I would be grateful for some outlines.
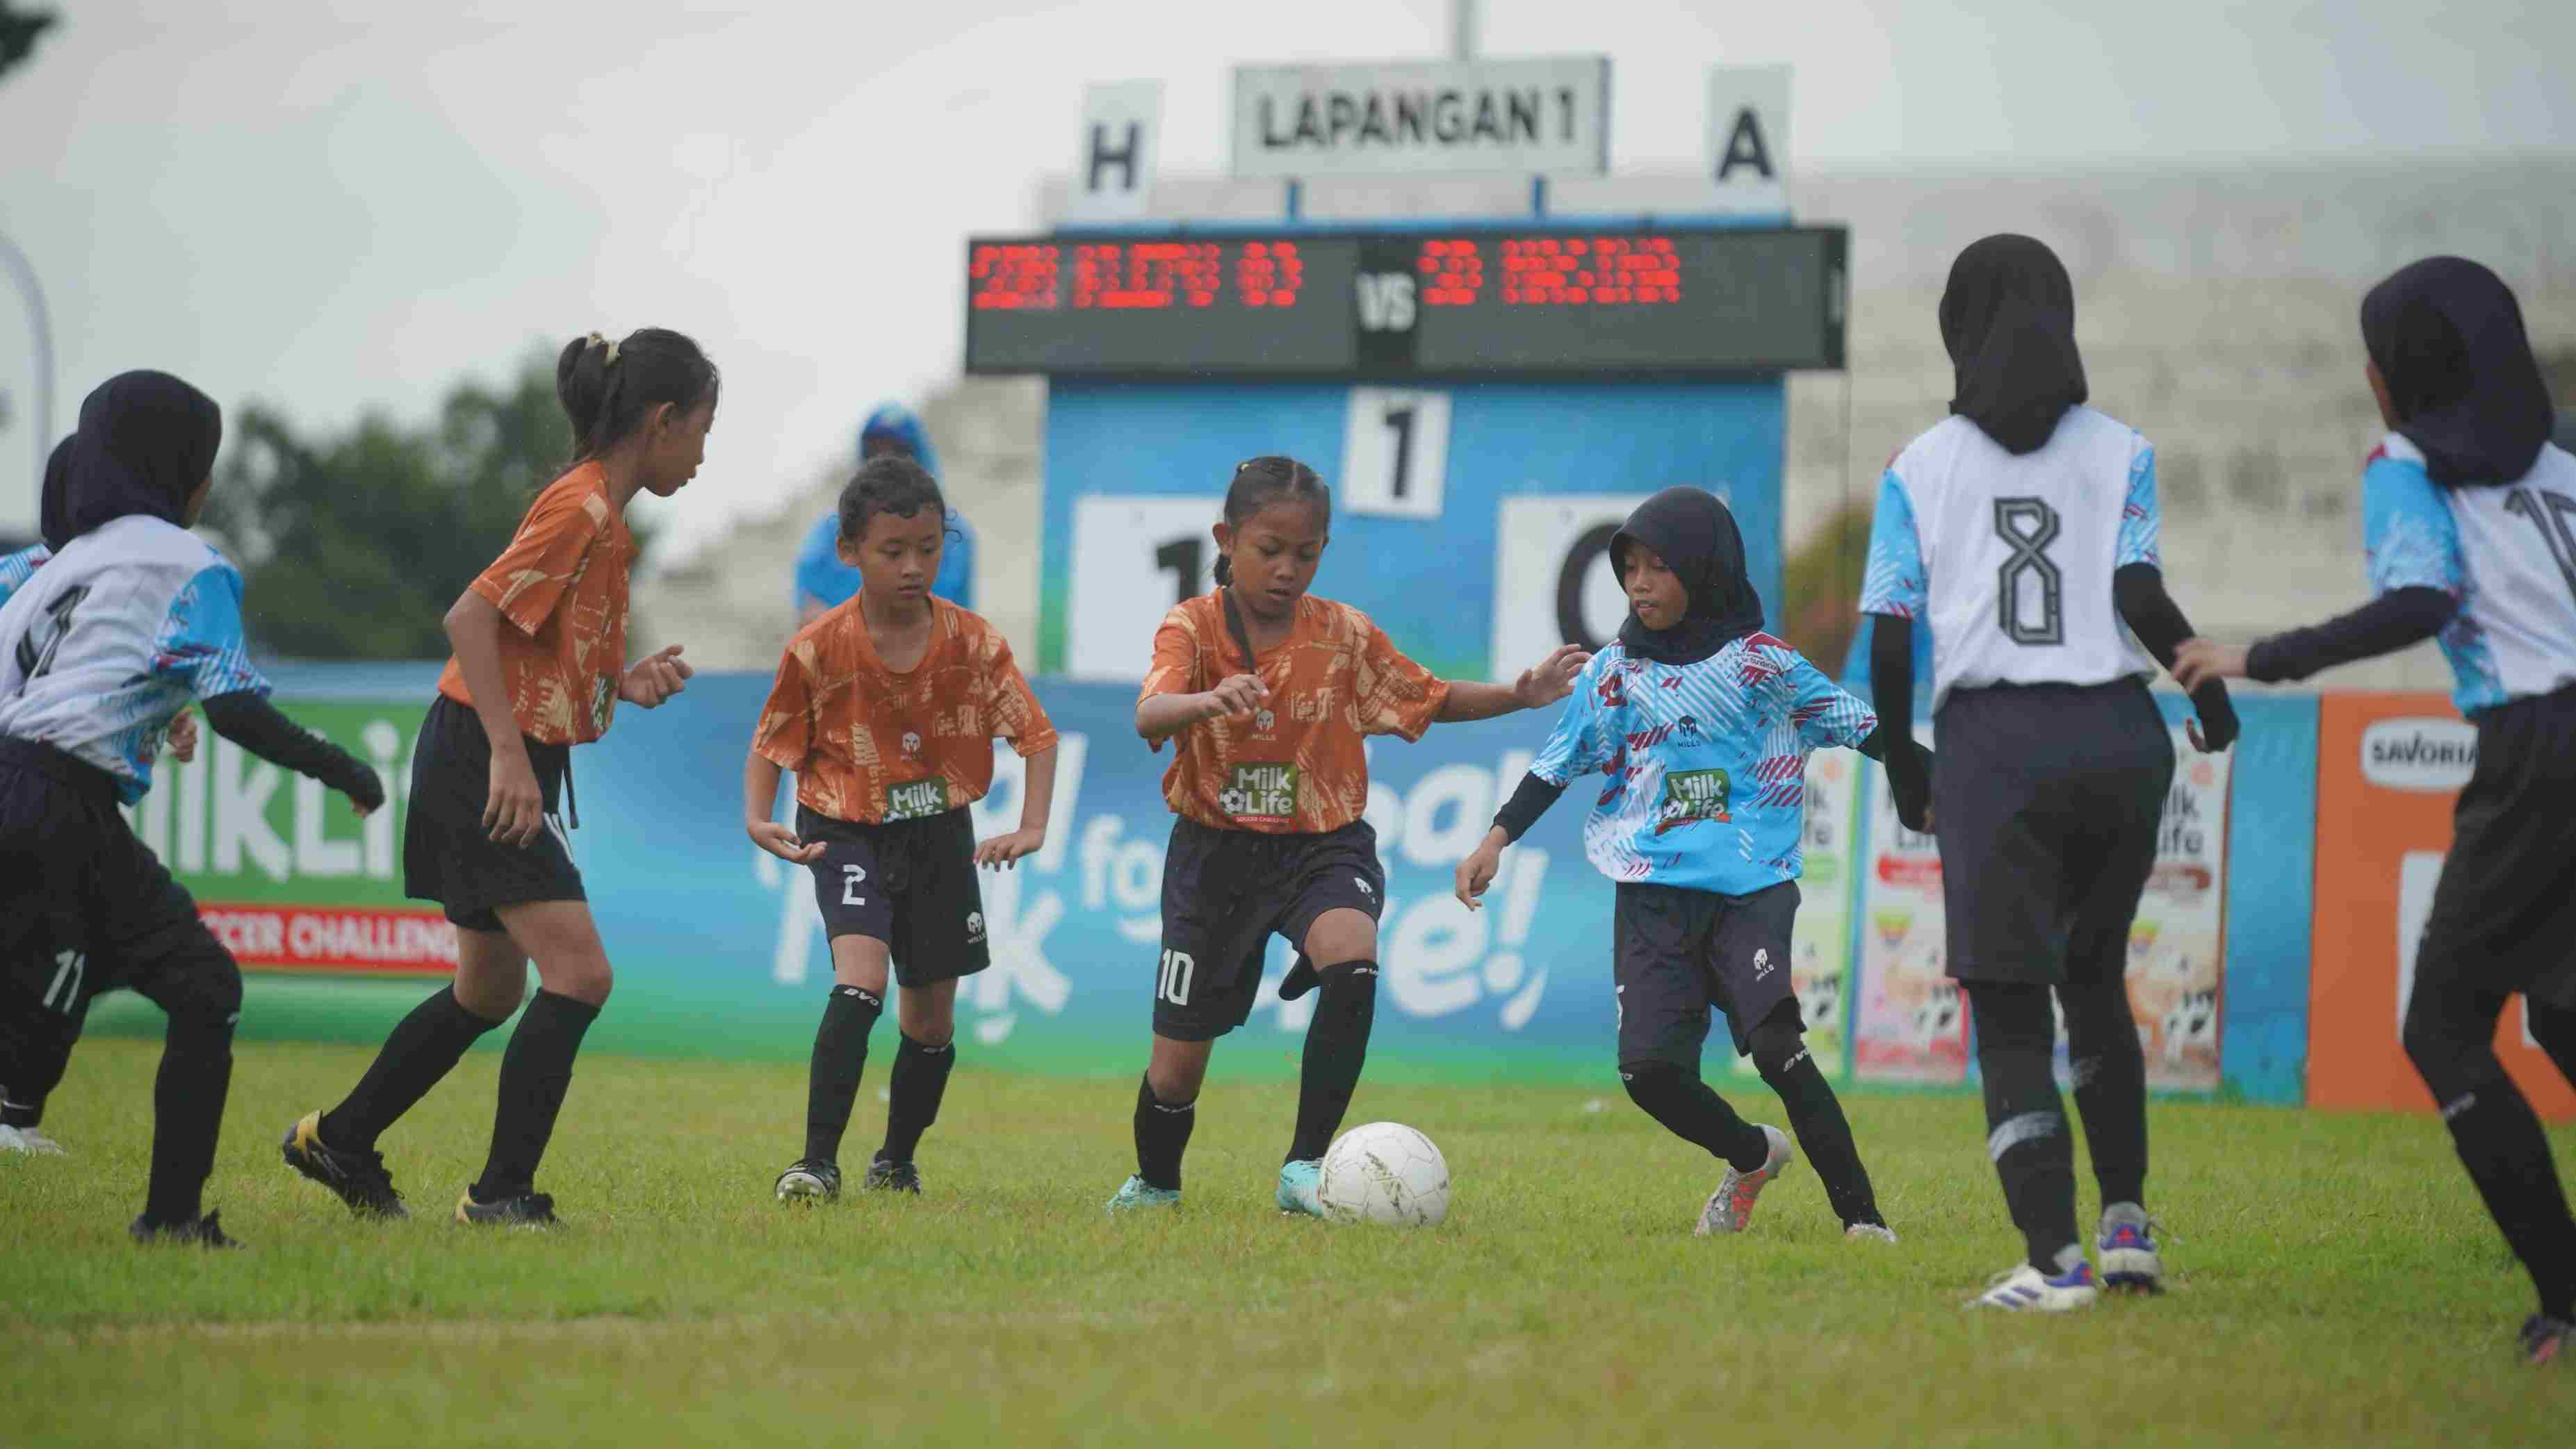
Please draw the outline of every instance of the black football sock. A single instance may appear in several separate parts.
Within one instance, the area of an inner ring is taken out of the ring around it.
[[[355,1088],[340,1104],[324,1113],[318,1129],[326,1147],[360,1153],[374,1150],[378,1137],[449,1073],[472,1043],[501,1023],[471,1013],[457,1000],[451,987],[442,986],[399,1022]]]
[[[1619,1073],[1633,1102],[1675,1135],[1702,1148],[1740,1171],[1756,1171],[1768,1160],[1770,1145],[1767,1135],[1744,1119],[1694,1072],[1667,1061],[1648,1060],[1621,1064]]]
[[[1279,998],[1284,1001],[1295,1001],[1314,989],[1320,982],[1320,976],[1310,959],[1301,952],[1284,977],[1278,989]]]
[[[471,1192],[478,1202],[490,1203],[529,1193],[567,1092],[578,1050],[600,1007],[540,989],[512,1034],[501,1068],[493,1138],[487,1164]]]
[[[70,1016],[33,1006],[0,1014],[0,1125],[16,1128],[34,1128],[41,1124],[45,1103],[64,1075],[71,1052],[82,1030],[86,1009],[85,1002]]]
[[[919,1041],[906,1034],[901,1036],[891,1075],[886,1137],[877,1157],[894,1162],[911,1162],[923,1133],[936,1121],[956,1055],[954,1041],[934,1046]]]
[[[1784,1104],[1795,1139],[1824,1185],[1831,1208],[1847,1228],[1859,1224],[1885,1225],[1845,1114],[1834,1091],[1810,1055],[1801,1049],[1787,1067],[1763,1071],[1764,1078]]]
[[[2576,1228],[2546,1134],[2525,1097],[2504,1070],[2491,1045],[2505,997],[2455,985],[2455,963],[2429,949],[2418,965],[2417,984],[2401,1029],[2405,1048],[2434,1098],[2460,1158],[2495,1223],[2534,1282],[2543,1314],[2563,1319],[2576,1315]]]
[[[2045,1274],[2058,1270],[2060,1253],[2081,1243],[2076,1229],[2072,1142],[2053,1072],[2054,1019],[2047,987],[1973,981],[1966,986],[1975,1028],[1989,1130],[1988,1149],[1997,1169],[2012,1219],[2025,1238],[2028,1263]]]
[[[810,1057],[809,1090],[804,1159],[815,1161],[836,1161],[863,1072],[869,1036],[882,1011],[882,996],[855,986],[837,984],[830,992]]]
[[[2143,1206],[2148,1157],[2147,1098],[2144,1056],[2124,980],[2116,978],[2089,987],[2058,987],[2057,995],[2065,1010],[2074,1097],[2104,1207],[2125,1202]]]
[[[236,1011],[171,1016],[154,1091],[155,1115],[149,1184],[143,1217],[149,1225],[165,1227],[193,1223],[201,1212],[203,1188],[214,1163],[232,1064],[230,1051]]]
[[[1363,1069],[1373,1025],[1378,969],[1375,961],[1351,961],[1319,970],[1320,994],[1303,1046],[1297,1119],[1285,1162],[1321,1159],[1342,1122]]]
[[[1133,1123],[1138,1175],[1151,1187],[1175,1191],[1182,1187],[1181,1162],[1195,1123],[1195,1100],[1173,1104],[1158,1099],[1148,1077],[1141,1079]]]

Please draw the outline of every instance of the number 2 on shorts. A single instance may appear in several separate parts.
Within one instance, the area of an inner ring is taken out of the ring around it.
[[[857,864],[843,865],[844,883],[842,904],[853,906],[865,905],[865,899],[857,893],[866,878],[866,870]]]

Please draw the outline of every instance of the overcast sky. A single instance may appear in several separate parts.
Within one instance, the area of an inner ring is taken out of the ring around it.
[[[176,370],[231,406],[263,399],[311,426],[339,425],[371,407],[420,418],[460,373],[498,374],[532,344],[656,323],[694,333],[726,370],[725,404],[698,483],[675,506],[679,533],[700,536],[733,510],[765,510],[847,446],[854,421],[881,395],[916,401],[958,365],[962,302],[953,278],[966,233],[1026,226],[1034,178],[1067,167],[1085,81],[1162,79],[1166,170],[1212,174],[1224,165],[1228,67],[1241,62],[1429,57],[1448,43],[1444,0],[1304,0],[1296,6],[1096,0],[1067,4],[794,5],[473,3],[456,9],[340,0],[262,0],[257,23],[221,18],[232,7],[50,0],[70,12],[28,65],[0,82],[0,228],[30,254],[48,290],[59,357],[58,433],[89,387],[130,366]],[[1486,0],[1481,37],[1485,54],[1609,53],[1614,59],[1614,167],[1647,172],[1697,164],[1708,63],[1793,63],[1792,171],[2043,170],[2576,147],[2576,4],[2491,1],[2101,5],[2080,0],[1807,0],[1792,6],[1649,0]],[[20,414],[0,440],[0,531],[32,511],[24,315],[0,287],[0,380]]]

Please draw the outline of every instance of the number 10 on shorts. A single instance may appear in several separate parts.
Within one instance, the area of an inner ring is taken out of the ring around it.
[[[1160,973],[1156,995],[1158,999],[1176,1006],[1189,1005],[1195,966],[1193,957],[1185,952],[1166,949],[1161,954]]]

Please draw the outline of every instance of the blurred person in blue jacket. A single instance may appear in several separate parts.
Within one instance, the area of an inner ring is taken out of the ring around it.
[[[861,571],[841,561],[837,551],[839,516],[835,509],[818,518],[800,546],[793,573],[797,618],[800,626],[854,596],[860,587]],[[862,425],[859,437],[859,463],[890,453],[913,459],[935,478],[941,476],[936,455],[917,415],[891,400],[874,409]],[[973,608],[974,532],[954,508],[949,513],[950,537],[932,586],[933,594],[962,608]]]

